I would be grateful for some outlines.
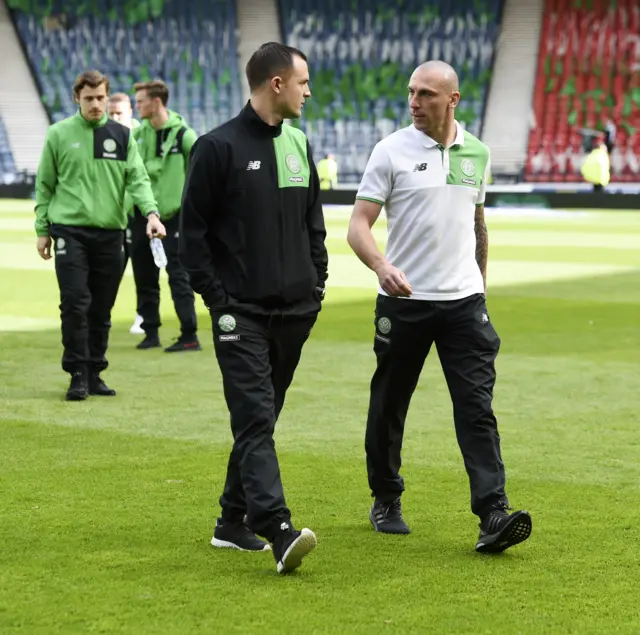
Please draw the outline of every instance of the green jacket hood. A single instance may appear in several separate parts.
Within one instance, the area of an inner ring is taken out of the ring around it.
[[[185,119],[178,113],[168,109],[169,120],[160,128],[162,130],[176,128],[187,127],[188,125]],[[137,135],[145,131],[157,131],[153,127],[148,119],[144,119],[136,129]]]

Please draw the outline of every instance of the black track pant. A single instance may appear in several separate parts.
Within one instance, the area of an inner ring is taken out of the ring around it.
[[[155,264],[146,232],[147,221],[137,209],[131,225],[131,243],[129,253],[131,259],[138,300],[138,312],[143,318],[142,328],[148,333],[156,333],[161,325],[160,314],[160,271]],[[164,223],[167,234],[163,244],[167,259],[167,273],[175,310],[180,322],[182,334],[193,335],[197,330],[194,293],[190,285],[188,274],[179,262],[178,253],[179,213]]]
[[[285,394],[292,381],[303,348],[317,316],[307,318],[274,316],[270,317],[250,317],[234,314],[235,327],[226,331],[220,325],[221,318],[228,323],[228,315],[212,312],[215,351],[222,374],[225,398],[230,412],[234,443],[229,460],[225,486],[220,500],[223,521],[240,522],[246,513],[248,525],[258,534],[272,541],[281,523],[290,521],[290,513],[285,501],[273,436],[275,425],[285,400]]]
[[[117,294],[122,274],[124,232],[118,230],[52,225],[50,229],[55,251],[55,266],[60,292],[60,303],[63,352],[62,367],[66,372],[72,373],[84,367],[99,372],[107,368],[106,352],[111,324],[111,313]]]
[[[129,223],[125,233],[124,249],[123,276],[130,258],[131,247],[132,243],[132,227],[134,219],[133,217],[129,217]],[[136,311],[139,315],[139,306],[140,302],[138,296],[137,287],[136,290]],[[132,269],[133,267],[133,260],[132,262]]]
[[[369,483],[373,496],[388,503],[404,491],[404,482],[400,475],[402,439],[409,404],[431,345],[435,343],[453,404],[455,430],[470,483],[472,512],[482,517],[491,509],[508,504],[505,492],[505,476],[496,421],[492,408],[493,390],[496,377],[494,363],[500,347],[500,340],[488,316],[484,295],[478,294],[463,299],[451,301],[425,301],[393,298],[379,295],[376,307],[376,329],[374,348],[378,365],[371,382],[371,391],[365,443]]]

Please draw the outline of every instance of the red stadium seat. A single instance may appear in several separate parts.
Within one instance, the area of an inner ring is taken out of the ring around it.
[[[525,177],[530,180],[539,180],[546,174],[551,180],[581,181],[576,155],[581,152],[582,138],[579,132],[584,127],[601,129],[610,118],[614,121],[618,129],[617,144],[627,154],[627,135],[623,125],[629,125],[640,129],[640,108],[634,103],[629,104],[629,96],[634,87],[640,87],[640,73],[631,71],[630,62],[635,59],[635,40],[626,36],[640,33],[640,7],[637,0],[619,0],[615,3],[605,0],[594,0],[590,3],[577,3],[572,0],[546,0],[539,47],[539,55],[533,99],[533,110],[539,127],[531,131]],[[625,167],[623,174],[615,174],[612,180],[640,179],[640,175]],[[640,134],[630,148],[640,158]],[[544,163],[540,157],[546,153],[558,159]],[[562,155],[570,147],[566,162]],[[552,168],[541,170],[541,163]],[[550,85],[553,91],[547,92]]]

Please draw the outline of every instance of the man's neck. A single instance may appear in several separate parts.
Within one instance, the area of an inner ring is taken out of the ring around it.
[[[169,119],[168,111],[164,108],[150,118],[149,121],[152,127],[157,130],[162,128],[166,124]]]
[[[277,126],[281,124],[284,118],[278,113],[274,112],[270,105],[268,103],[266,99],[262,99],[260,96],[254,95],[250,99],[251,106],[262,121],[271,126]]]
[[[446,148],[453,144],[457,135],[457,130],[454,118],[452,118],[447,121],[439,128],[433,130],[426,133],[426,134],[439,144]]]

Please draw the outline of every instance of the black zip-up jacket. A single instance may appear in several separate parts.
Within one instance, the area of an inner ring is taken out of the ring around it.
[[[306,135],[290,125],[271,126],[261,120],[249,102],[238,116],[198,139],[192,148],[181,208],[179,239],[179,258],[190,277],[192,288],[200,294],[210,311],[235,311],[253,314],[294,314],[307,316],[319,312],[321,303],[318,288],[324,288],[327,277],[328,257],[325,244],[326,230],[319,195],[319,180]]]

